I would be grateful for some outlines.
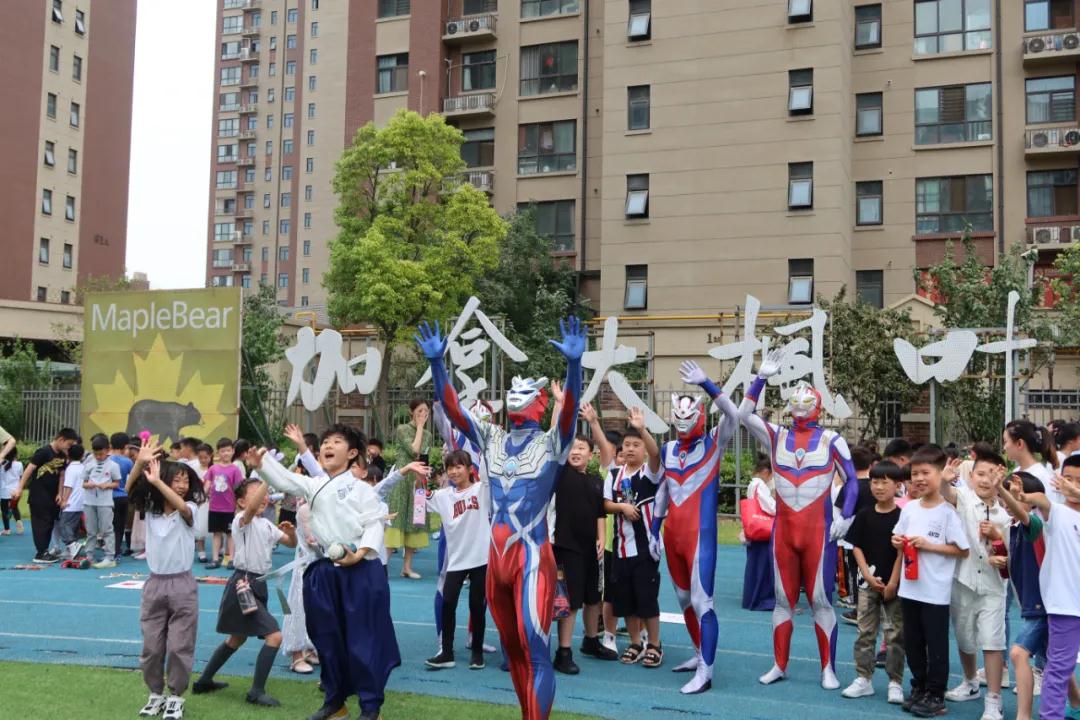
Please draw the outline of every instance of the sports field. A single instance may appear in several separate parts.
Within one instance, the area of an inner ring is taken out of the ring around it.
[[[850,701],[820,688],[816,643],[808,612],[797,616],[788,681],[764,688],[755,679],[772,665],[770,613],[752,613],[739,608],[744,552],[739,546],[719,546],[716,608],[721,632],[713,691],[688,698],[677,691],[686,677],[669,671],[693,653],[684,627],[676,622],[663,623],[664,667],[653,670],[577,657],[582,673],[575,677],[557,676],[556,711],[622,720],[653,720],[657,718],[698,718],[832,720],[908,717],[885,701],[886,678],[880,669],[875,677],[876,697]],[[133,718],[146,697],[138,674],[101,674],[102,689],[87,712],[81,704],[90,697],[77,688],[97,686],[96,674],[72,678],[54,668],[10,665],[6,662],[83,665],[95,668],[136,668],[141,644],[138,622],[139,590],[108,586],[139,579],[146,563],[127,559],[114,571],[68,570],[53,566],[37,571],[11,569],[32,557],[30,534],[0,538],[0,718],[10,711],[48,717]],[[385,720],[471,717],[512,718],[516,713],[494,714],[480,706],[462,708],[424,702],[408,695],[435,696],[508,705],[516,703],[509,676],[498,669],[498,655],[490,655],[488,668],[471,672],[463,663],[453,670],[428,671],[422,661],[436,650],[431,606],[434,588],[434,548],[419,553],[415,567],[424,577],[417,581],[399,578],[400,559],[391,559],[392,610],[404,664],[391,677],[389,690],[397,693],[384,708]],[[282,710],[258,711],[260,717],[302,717],[319,706],[314,676],[285,684],[277,679],[295,679],[283,657],[267,688],[288,703]],[[200,623],[196,657],[197,673],[221,639],[214,631],[221,585],[200,585]],[[189,697],[187,717],[252,717],[242,701],[243,679],[236,679],[224,698]],[[851,651],[855,628],[841,623],[837,672],[843,686],[854,678]],[[250,678],[259,644],[250,641],[225,667],[223,674]],[[981,701],[950,705],[950,716],[975,720],[982,715]],[[677,603],[666,581],[660,600],[664,613],[677,613]],[[467,602],[459,606],[459,647],[464,645]],[[1015,695],[1005,692],[1005,717],[1015,715]],[[274,555],[278,566],[292,558],[292,552],[281,547]],[[225,569],[207,573],[197,565],[197,574],[227,577]],[[497,634],[489,621],[488,641],[497,645]],[[959,663],[954,658],[952,682],[958,681]],[[281,613],[272,591],[271,610]],[[458,659],[467,658],[462,646]]]

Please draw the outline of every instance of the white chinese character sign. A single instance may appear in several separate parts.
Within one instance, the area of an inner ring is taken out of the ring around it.
[[[638,349],[629,346],[617,344],[618,338],[618,320],[614,317],[608,317],[605,322],[599,349],[585,353],[582,358],[583,367],[594,371],[591,379],[582,396],[582,404],[590,402],[596,397],[602,383],[606,380],[610,388],[626,409],[638,408],[643,411],[646,421],[646,426],[651,432],[662,434],[669,430],[667,423],[642,401],[634,390],[625,376],[614,368],[636,361]]]
[[[317,335],[311,327],[304,327],[298,331],[295,345],[284,352],[291,367],[291,374],[287,403],[291,405],[299,394],[305,408],[309,411],[317,410],[326,399],[335,380],[342,393],[358,392],[362,394],[371,394],[376,388],[382,365],[382,354],[376,347],[368,347],[364,353],[348,360],[342,355],[343,337],[337,330],[325,329]],[[310,362],[318,357],[318,361],[313,382],[307,381],[304,376],[305,370]],[[353,374],[353,368],[362,363],[365,371],[359,375]]]

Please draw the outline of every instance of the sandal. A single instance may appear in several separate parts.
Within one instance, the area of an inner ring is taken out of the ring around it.
[[[663,651],[661,646],[647,643],[643,655],[642,666],[648,668],[657,668],[662,664],[663,656]]]
[[[290,665],[290,670],[294,673],[305,675],[314,673],[314,668],[303,658],[298,658],[300,659],[293,660]]]
[[[642,657],[644,649],[642,645],[637,643],[635,643],[628,646],[621,656],[620,661],[625,664],[636,664]]]
[[[313,666],[318,666],[320,663],[318,655],[315,651],[304,651],[303,656],[308,663]]]

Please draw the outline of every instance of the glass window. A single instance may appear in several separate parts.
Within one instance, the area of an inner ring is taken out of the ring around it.
[[[289,246],[280,246],[278,249],[278,260],[281,262],[287,262],[289,259]]]
[[[298,8],[288,8],[287,11],[287,22],[293,24],[297,23],[298,17]]]
[[[304,268],[301,270],[302,278],[302,284],[308,284],[310,280],[310,268]]]
[[[309,212],[305,212],[303,216],[303,227],[306,229],[310,229],[312,226],[312,214]]]
[[[38,286],[36,290],[36,297],[37,301],[43,302],[47,300],[47,289],[42,286]]]
[[[233,67],[225,67],[220,69],[220,85],[225,86],[239,85],[241,81],[241,69],[238,65]]]
[[[82,58],[77,55],[73,55],[72,76],[75,81],[82,81]]]
[[[856,95],[856,136],[874,136],[882,134],[883,100],[883,93],[864,93]]]
[[[72,269],[73,265],[73,245],[71,244],[65,243],[63,247],[63,269]]]
[[[45,238],[39,238],[39,263],[48,265],[50,260],[49,255],[49,239]]]
[[[85,11],[77,9],[75,12],[75,30],[76,34],[83,35],[86,33],[86,28]]]
[[[497,0],[463,0],[463,15],[473,15],[477,14],[497,12]]]
[[[578,48],[577,41],[528,46],[521,49],[521,66],[520,95],[527,96],[551,93],[576,91],[578,87]]]
[[[314,21],[310,23],[310,36],[314,38],[319,36],[319,32],[318,21]]]
[[[921,178],[916,180],[916,235],[963,232],[969,223],[975,232],[993,232],[992,199],[993,195],[992,176],[988,174],[935,178]]]
[[[915,93],[915,144],[921,145],[992,140],[992,122],[991,83],[978,84],[919,89]]]
[[[629,15],[627,33],[628,39],[632,41],[648,40],[651,36],[651,0],[629,0]]]
[[[533,174],[576,170],[576,121],[569,120],[549,123],[519,125],[518,162],[518,174]]]
[[[287,273],[279,273],[278,278],[278,288],[288,288],[289,282],[289,277]]]
[[[307,137],[306,141],[308,146],[313,146],[315,143],[315,130],[307,130]]]
[[[881,225],[883,221],[883,197],[881,181],[865,181],[856,183],[856,195],[857,209],[856,224],[861,226],[868,225]]]
[[[788,259],[789,279],[788,304],[808,304],[813,303],[814,259]]]
[[[80,104],[73,102],[70,105],[70,125],[77,128],[80,124],[81,114]]]
[[[789,209],[804,209],[813,207],[813,162],[804,162],[802,163],[789,163],[789,184],[788,203]]]
[[[78,170],[78,152],[74,149],[68,149],[68,158],[67,169],[69,173],[76,174]]]
[[[915,0],[915,29],[914,52],[918,55],[988,49],[992,47],[990,24],[990,0]]]
[[[813,113],[813,69],[789,70],[789,102],[788,107],[790,115],[804,115]]]
[[[292,128],[294,121],[294,117],[293,113],[287,113],[283,115],[283,128]]]
[[[1077,169],[1064,169],[1058,170],[1027,172],[1027,214],[1028,218],[1063,216],[1074,216],[1080,213],[1078,206]]]
[[[856,272],[856,296],[858,300],[878,309],[883,308],[883,270],[865,270]]]
[[[47,118],[56,119],[57,113],[57,95],[53,93],[47,93],[47,104],[46,108]]]
[[[311,253],[311,240],[304,240],[302,248],[303,256],[308,257]]]
[[[283,95],[283,101],[287,102],[291,102],[295,101],[295,86],[289,86],[284,88]]]
[[[310,173],[314,172],[314,157],[306,157],[305,160],[305,172]]]
[[[76,217],[76,199],[70,195],[65,197],[65,219],[71,221],[75,221]]]
[[[44,165],[51,167],[55,165],[55,144],[51,141],[45,141],[44,150]]]
[[[313,185],[306,185],[304,189],[304,197],[305,201],[311,201],[313,198]]]
[[[235,189],[237,181],[237,170],[230,170],[220,171],[216,171],[216,189]]]
[[[273,26],[277,24],[278,18],[278,11],[274,10],[270,12],[270,24]]]
[[[317,48],[313,48],[309,50],[309,64],[313,65],[317,64],[318,52]]]
[[[495,133],[494,128],[480,128],[482,129],[464,130],[465,139],[461,147],[461,155],[468,168],[485,167],[492,167],[494,163],[494,149]]]
[[[53,72],[59,72],[60,56],[60,47],[54,46],[50,46],[49,61],[49,70]]]
[[[579,0],[521,0],[521,18],[543,17],[551,15],[577,13],[580,9]]]
[[[808,22],[812,20],[812,0],[788,0],[788,19],[790,23]]]
[[[650,128],[650,119],[651,91],[649,85],[628,87],[628,130],[641,130]]]
[[[43,189],[42,194],[42,199],[41,212],[46,215],[52,215],[52,190],[48,189]]]
[[[291,228],[291,221],[288,219],[283,219],[279,221],[279,235],[289,235]]]
[[[626,218],[649,218],[649,174],[644,174],[627,175],[627,190],[624,213]]]
[[[315,91],[317,88],[317,77],[314,75],[310,75],[308,79],[308,87],[309,91]]]
[[[62,4],[62,0],[53,0],[51,17],[53,22],[59,23],[63,23]]]
[[[1071,29],[1075,27],[1074,0],[1025,0],[1024,6],[1025,12],[1025,32],[1066,29]]]
[[[624,309],[638,310],[647,308],[647,290],[648,274],[646,265],[626,265],[625,271]]]
[[[1031,124],[1059,122],[1070,122],[1076,119],[1075,76],[1070,75],[1060,77],[1032,78],[1026,79],[1026,123]]]
[[[552,251],[573,251],[575,247],[574,215],[575,205],[575,200],[559,200],[526,204],[519,204],[519,211],[526,210],[531,207],[535,210],[536,233],[552,239]]]
[[[376,93],[402,92],[408,90],[408,53],[379,56],[377,60],[377,84]]]
[[[307,118],[314,118],[316,115],[316,103],[308,103],[307,108]]]
[[[291,207],[291,193],[285,192],[280,194],[280,206],[283,208],[287,208]]]
[[[222,34],[232,34],[241,32],[243,28],[243,19],[242,15],[232,15],[222,17]]]
[[[882,42],[881,35],[881,4],[859,6],[855,7],[855,49],[865,49],[881,47]]]
[[[462,54],[462,90],[467,91],[496,88],[496,50],[489,50],[480,52],[466,53]]]
[[[379,18],[410,15],[410,0],[378,0],[377,13]]]
[[[285,68],[285,72],[286,76],[294,76],[296,71],[296,61],[290,60],[286,62]]]
[[[227,242],[232,241],[235,228],[235,224],[232,222],[225,222],[221,223],[215,223],[215,234],[214,238],[215,242]]]
[[[265,263],[269,261],[269,247],[261,247],[261,260]]]
[[[263,208],[270,208],[271,204],[271,197],[270,193],[264,193],[263,198]]]

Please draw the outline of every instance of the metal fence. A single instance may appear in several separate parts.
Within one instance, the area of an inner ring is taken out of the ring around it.
[[[37,444],[49,443],[55,436],[58,430],[65,427],[78,428],[80,423],[80,404],[81,392],[77,390],[35,390],[23,392],[24,428],[20,440]]]

